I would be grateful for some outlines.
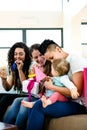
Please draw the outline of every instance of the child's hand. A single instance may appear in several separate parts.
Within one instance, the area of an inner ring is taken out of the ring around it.
[[[52,79],[48,76],[46,77],[40,81],[44,83],[45,81],[49,81],[49,79]]]
[[[50,89],[52,89],[53,84],[51,79],[49,79],[49,80],[44,82],[44,84],[45,88]]]

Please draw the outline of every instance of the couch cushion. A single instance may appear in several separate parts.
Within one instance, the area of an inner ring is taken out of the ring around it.
[[[44,129],[42,130],[87,130],[87,115],[86,114],[82,114],[80,115],[75,115],[69,116],[58,118],[46,118],[44,126]]]

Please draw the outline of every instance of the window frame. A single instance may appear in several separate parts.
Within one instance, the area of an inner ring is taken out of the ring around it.
[[[81,22],[81,26],[84,25],[86,25],[87,27],[87,22]],[[87,42],[81,42],[81,45],[87,45]],[[82,33],[82,32],[81,31],[81,33]]]
[[[63,28],[0,28],[0,30],[21,30],[22,32],[22,43],[23,41],[26,45],[26,31],[29,30],[60,30],[61,32],[61,45],[60,45],[63,49],[64,44],[63,46]],[[0,47],[0,49],[6,49],[7,47],[7,49],[11,48],[7,46],[5,47]]]

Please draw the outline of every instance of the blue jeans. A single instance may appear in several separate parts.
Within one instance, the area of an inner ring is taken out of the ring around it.
[[[71,115],[77,114],[81,114],[86,113],[86,108],[83,106],[75,102],[67,101],[69,102],[57,102],[48,106],[45,108],[42,107],[42,103],[41,100],[38,100],[34,105],[31,111],[29,109],[28,119],[28,123],[27,130],[42,130],[43,128],[44,121],[46,116],[49,116],[55,118],[66,116]]]
[[[21,105],[21,101],[24,100],[28,101],[28,97],[19,97],[21,98],[16,98],[13,102],[11,106],[6,113],[4,118],[3,121],[3,122],[17,125],[19,129],[23,126],[24,126],[28,116],[28,108],[24,107]]]
[[[14,99],[18,97],[21,97],[21,94],[16,94],[4,93],[0,93],[0,121],[3,121],[3,117],[8,107],[9,106],[13,103]],[[25,97],[25,95],[22,96]]]
[[[18,129],[19,130],[24,130],[26,128],[26,124],[28,117],[28,108],[25,107],[21,105],[21,101],[24,100],[28,101],[28,97],[19,97],[21,98],[16,98],[13,102],[11,106],[6,113],[4,118],[3,121],[3,122],[17,125]],[[37,100],[36,97],[35,100]],[[33,98],[32,100],[34,100]]]

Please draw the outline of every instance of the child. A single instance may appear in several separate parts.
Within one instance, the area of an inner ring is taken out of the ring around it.
[[[53,76],[51,79],[52,80],[54,85],[62,87],[64,87],[64,86],[70,89],[71,93],[71,97],[74,99],[78,98],[79,94],[78,94],[76,86],[70,81],[68,75],[67,75],[69,71],[70,67],[69,62],[64,59],[56,59],[58,60],[54,60],[52,64],[52,72],[51,72]],[[46,107],[51,104],[57,101],[67,101],[67,98],[59,93],[60,92],[55,92],[51,90],[46,90],[45,96],[42,96],[41,100],[42,100],[43,107]],[[23,101],[22,104],[26,107],[28,107],[32,108],[34,104],[34,102],[27,102]],[[50,81],[50,78],[49,79]]]
[[[75,85],[71,82],[67,74],[68,74],[70,68],[70,64],[64,59],[57,59],[53,61],[51,69],[53,70],[51,72],[53,76],[52,80],[54,85],[62,87],[64,87],[64,86],[70,89],[72,99],[77,99],[79,95],[77,91],[77,89]],[[51,90],[47,90],[46,96],[44,96],[41,98],[43,105],[43,107],[47,107],[46,106],[51,104],[57,101],[67,101],[67,99],[68,98],[64,99],[64,95],[63,97],[59,92],[54,92]],[[45,98],[48,97],[50,98]]]

